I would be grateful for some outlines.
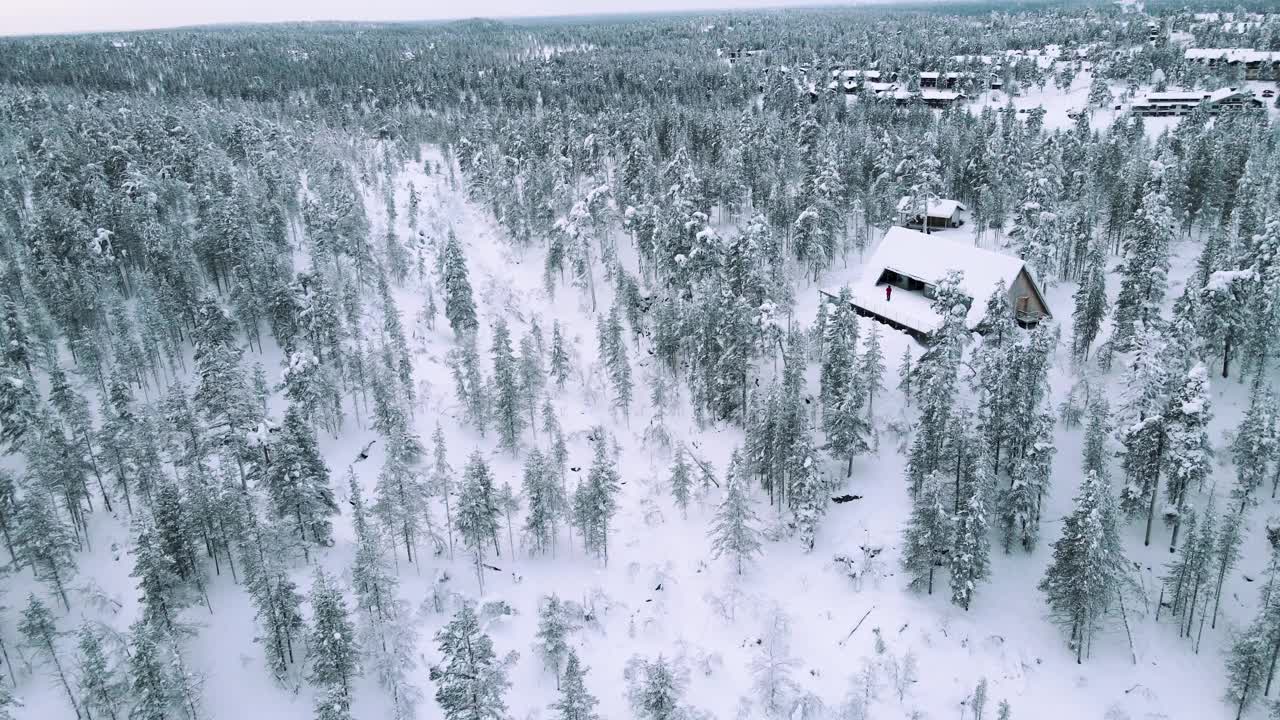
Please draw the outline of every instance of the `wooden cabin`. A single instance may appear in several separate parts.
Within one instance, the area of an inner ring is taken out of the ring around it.
[[[1259,51],[1247,48],[1188,48],[1185,52],[1185,59],[1212,67],[1222,65],[1243,66],[1246,80],[1280,80],[1280,51]]]
[[[923,340],[941,325],[941,319],[932,307],[935,285],[952,270],[962,272],[961,288],[970,300],[965,324],[970,328],[976,328],[984,316],[987,301],[1001,282],[1005,284],[1009,304],[1020,327],[1033,327],[1052,315],[1030,271],[1019,258],[895,226],[882,239],[868,260],[859,279],[851,285],[853,306],[860,315],[871,317]],[[835,298],[839,290],[822,290],[826,297]],[[893,287],[889,299],[885,297],[885,286]]]
[[[899,214],[899,224],[905,227],[915,229],[926,229],[932,230],[939,229],[958,228],[964,224],[962,213],[966,210],[965,206],[958,201],[946,199],[935,199],[928,202],[926,212],[928,217],[922,220],[918,203],[913,205],[911,198],[903,197],[896,206]]]
[[[1222,88],[1213,92],[1195,91],[1150,92],[1143,100],[1133,103],[1130,111],[1137,115],[1148,116],[1181,116],[1189,114],[1197,108],[1203,106],[1211,114],[1218,114],[1262,107],[1263,103],[1252,95],[1250,91],[1234,88]]]

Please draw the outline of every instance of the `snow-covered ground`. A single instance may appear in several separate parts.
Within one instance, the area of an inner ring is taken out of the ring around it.
[[[1121,624],[1096,638],[1088,662],[1078,666],[1036,588],[1080,478],[1081,429],[1059,429],[1052,491],[1046,499],[1041,548],[1034,554],[993,552],[992,580],[980,587],[970,612],[953,606],[944,591],[927,597],[906,590],[898,568],[902,529],[911,509],[904,477],[903,433],[913,415],[896,389],[893,369],[905,348],[921,349],[905,334],[881,326],[891,388],[875,399],[876,450],[855,460],[846,491],[861,498],[831,507],[810,555],[793,538],[767,542],[761,559],[738,578],[728,560],[710,561],[707,528],[720,491],[712,487],[684,517],[673,505],[667,485],[671,453],[643,441],[652,416],[643,392],[628,422],[610,410],[595,347],[595,319],[588,300],[569,287],[549,297],[541,281],[542,251],[512,249],[493,220],[442,172],[440,154],[428,147],[429,175],[415,162],[394,180],[400,238],[415,237],[428,257],[451,228],[464,244],[483,327],[502,315],[518,339],[536,318],[546,334],[558,320],[571,342],[576,374],[554,401],[569,442],[571,467],[585,469],[590,462],[589,428],[603,424],[617,441],[623,486],[608,567],[584,555],[576,540],[563,533],[555,558],[532,558],[518,545],[513,559],[505,544],[485,582],[485,597],[506,600],[518,614],[489,626],[498,653],[520,652],[507,700],[512,718],[548,718],[556,683],[532,651],[538,599],[551,592],[594,608],[598,623],[573,635],[603,718],[629,717],[621,673],[631,655],[676,657],[691,673],[686,700],[720,718],[761,717],[760,712],[739,715],[740,698],[752,695],[749,667],[767,618],[778,607],[791,619],[795,681],[834,712],[849,692],[874,694],[872,717],[971,717],[964,705],[981,679],[989,681],[989,717],[1000,699],[1008,699],[1015,718],[1223,718],[1221,655],[1229,630],[1251,612],[1258,574],[1267,551],[1255,526],[1238,569],[1229,577],[1218,629],[1207,632],[1198,658],[1172,626],[1153,622],[1163,564],[1169,560],[1166,529],[1145,549],[1137,527],[1127,528],[1128,549],[1148,600],[1128,609],[1133,651]],[[188,654],[203,675],[206,717],[303,719],[312,716],[311,688],[283,691],[265,673],[249,598],[224,570],[209,589],[213,613],[195,605],[183,617],[201,627]],[[464,421],[444,359],[454,340],[442,316],[433,331],[414,323],[427,295],[419,280],[412,280],[394,295],[411,333],[418,395],[414,424],[424,441],[441,425],[455,470],[478,448],[491,461],[496,480],[519,486],[521,459],[474,432]],[[109,601],[99,607],[79,601],[60,627],[71,630],[85,617],[123,631],[138,613],[126,524],[101,512],[92,516],[92,549],[81,561],[78,582]],[[412,679],[427,697],[418,717],[439,718],[426,668],[439,660],[432,636],[449,617],[431,607],[432,587],[443,572],[452,604],[481,595],[471,565],[460,552],[454,557],[424,555],[420,566],[399,561],[400,592],[416,611],[420,664]],[[356,455],[376,434],[349,413],[341,436],[320,438],[341,499],[343,473],[351,466],[369,494],[383,459],[380,444],[359,464]],[[697,427],[683,400],[664,417],[670,434],[722,474],[742,432],[727,426]],[[52,720],[71,716],[56,680],[39,671],[23,680],[19,693],[28,704],[19,716]],[[1245,407],[1245,388],[1215,376],[1213,442],[1222,449]],[[808,325],[817,312],[820,287],[837,287],[862,272],[858,257],[797,289],[794,322]],[[336,546],[313,559],[342,576],[354,552],[350,520],[338,518]],[[353,715],[364,720],[385,717],[386,702],[372,678],[360,680]],[[1083,98],[1084,75],[1066,96],[1014,98],[1015,105],[1052,104],[1050,119]],[[1195,243],[1177,246],[1169,296],[1177,297],[1193,265]],[[1051,376],[1055,404],[1073,383],[1065,346],[1061,346]],[[1047,299],[1058,322],[1070,319],[1072,285],[1048,287]],[[385,230],[380,188],[366,188],[374,238]],[[281,355],[268,339],[264,353],[246,357],[277,374]],[[409,182],[422,196],[417,234],[407,224]],[[629,348],[638,386],[649,376],[646,347]],[[936,242],[974,243],[968,227],[935,234]],[[26,574],[5,600],[11,608],[21,603],[33,581]],[[1219,488],[1229,487],[1232,474],[1220,451],[1214,477]],[[759,496],[756,509],[769,526],[777,519]],[[309,587],[311,567],[293,568],[300,587]],[[1115,395],[1121,372],[1115,370],[1100,391]],[[919,664],[914,682],[902,672],[909,655]],[[1275,506],[1269,501],[1251,516],[1256,527]],[[607,283],[599,282],[601,310],[612,303]],[[272,408],[278,419],[284,401],[276,396]]]

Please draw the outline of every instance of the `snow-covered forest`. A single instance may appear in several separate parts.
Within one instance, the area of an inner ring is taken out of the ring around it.
[[[996,10],[984,4],[492,22],[256,26],[0,39],[0,720],[432,719],[459,720],[801,720],[1280,717],[1280,154],[1280,14],[1253,9],[1097,3]]]

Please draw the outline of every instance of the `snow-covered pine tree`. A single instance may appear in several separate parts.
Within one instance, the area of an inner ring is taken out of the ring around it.
[[[786,717],[799,690],[799,686],[791,677],[792,670],[800,663],[790,653],[790,620],[780,608],[776,607],[768,612],[756,651],[750,662],[750,668],[753,680],[753,687],[760,701],[761,709],[767,717],[776,718]]]
[[[628,360],[622,325],[616,302],[611,308],[608,316],[598,318],[597,329],[600,359],[609,377],[613,392],[613,405],[622,411],[624,418],[629,417],[629,412],[633,390],[630,364]]]
[[[899,380],[897,388],[902,394],[909,406],[912,394],[912,376],[913,368],[910,347],[904,347],[904,351],[899,363],[897,372]]]
[[[1048,413],[1043,413],[1035,419],[1035,430],[1030,436],[1029,446],[1021,457],[1014,461],[1010,474],[1010,485],[1000,496],[998,512],[1004,551],[1008,552],[1015,542],[1028,552],[1034,550],[1038,542],[1039,534],[1041,501],[1049,486],[1054,456],[1056,451],[1052,443],[1055,422]]]
[[[460,608],[449,623],[436,634],[435,638],[444,661],[444,667],[433,669],[432,676],[437,686],[435,697],[446,720],[506,720],[507,710],[503,696],[510,685],[504,667],[495,656],[491,639],[481,630],[474,610],[468,605]]]
[[[1178,555],[1175,560],[1167,565],[1167,573],[1163,579],[1162,596],[1169,595],[1168,606],[1178,622],[1180,636],[1191,637],[1191,626],[1197,610],[1209,599],[1209,592],[1201,593],[1212,580],[1212,567],[1215,536],[1213,503],[1211,499],[1203,514],[1204,522],[1200,522],[1194,509],[1187,510],[1187,516],[1185,520],[1186,535]]]
[[[453,470],[448,461],[447,449],[441,427],[438,422],[432,436],[433,454],[433,461],[428,482],[431,494],[441,499],[445,509],[448,546],[451,560],[453,556],[453,516],[450,499],[453,494],[454,477]]]
[[[77,543],[72,533],[60,516],[48,495],[33,488],[33,492],[26,493],[18,507],[14,523],[14,535],[10,545],[17,548],[17,558],[21,565],[30,566],[49,587],[57,594],[65,609],[70,610],[67,588],[77,569],[74,553],[77,549]]]
[[[359,618],[359,645],[365,656],[368,668],[391,698],[393,720],[409,720],[422,694],[408,679],[416,663],[414,658],[417,635],[406,604],[398,595],[398,583],[383,555],[383,541],[377,529],[369,522],[359,484],[353,473],[349,477],[350,501],[356,538],[356,551],[351,570],[351,575]]]
[[[449,351],[447,359],[455,385],[455,391],[459,401],[464,406],[466,418],[483,436],[490,421],[491,407],[490,389],[486,386],[480,364],[480,360],[473,333],[468,333],[460,338],[457,346]]]
[[[571,650],[568,641],[568,635],[578,628],[573,624],[570,609],[556,593],[541,597],[538,612],[538,625],[536,635],[535,649],[542,660],[545,668],[552,671],[556,678],[557,688],[561,687],[562,669]]]
[[[1276,441],[1274,431],[1275,418],[1271,390],[1256,382],[1252,389],[1249,407],[1237,431],[1231,447],[1232,459],[1237,471],[1236,483],[1232,490],[1233,500],[1238,503],[1241,513],[1257,503],[1257,491],[1265,480],[1268,462],[1273,454]]]
[[[522,404],[528,414],[528,423],[536,438],[538,402],[543,392],[546,372],[543,366],[541,332],[535,320],[529,332],[522,337],[519,346],[520,352],[517,371]]]
[[[1112,102],[1112,97],[1111,93],[1104,76],[1099,72],[1093,72],[1091,80],[1087,100],[1087,105],[1091,108],[1103,108]]]
[[[424,451],[417,437],[397,427],[387,438],[387,448],[383,467],[375,485],[375,501],[372,509],[388,535],[402,543],[409,562],[414,562],[417,555],[416,543],[424,524],[430,528],[429,490],[420,467]]]
[[[915,393],[919,402],[920,414],[909,456],[907,476],[913,493],[917,491],[924,477],[943,466],[945,453],[943,449],[953,408],[957,372],[968,330],[964,324],[969,300],[961,288],[962,274],[952,271],[937,284],[932,306],[942,319],[942,326],[933,334],[929,349],[917,363],[913,373],[916,377]]]
[[[0,684],[0,720],[19,720],[14,713],[16,709],[24,707],[24,703],[13,695],[11,690],[6,686]]]
[[[164,631],[142,620],[133,623],[130,634],[128,672],[132,705],[129,716],[133,720],[170,720],[175,717],[185,716],[188,720],[195,720],[196,714],[194,703],[184,702],[183,692],[187,679],[179,676],[176,668],[170,668],[171,659],[168,652],[169,636]]]
[[[824,427],[827,443],[824,449],[836,456],[846,457],[846,477],[851,476],[854,456],[870,451],[868,438],[871,433],[870,424],[863,414],[862,409],[865,391],[851,380],[839,391],[842,395],[827,399],[824,412]]]
[[[724,499],[717,509],[710,532],[712,552],[712,557],[717,558],[727,554],[734,560],[737,574],[741,575],[745,564],[761,551],[760,531],[757,526],[759,521],[753,509],[749,486],[739,451],[735,449],[731,457],[724,482],[726,493]]]
[[[277,517],[292,519],[300,540],[309,540],[320,545],[328,545],[332,539],[332,526],[329,518],[338,511],[332,495],[328,468],[319,452],[314,432],[309,422],[296,407],[290,407],[286,414],[278,439],[274,444],[273,462],[266,471],[267,487]]]
[[[533,553],[544,554],[554,550],[557,532],[557,523],[564,499],[559,497],[559,483],[541,450],[534,448],[526,456],[523,470],[522,491],[528,505],[523,532],[531,542]]]
[[[499,511],[505,518],[505,525],[508,536],[510,557],[514,558],[516,554],[514,547],[514,522],[511,516],[520,510],[521,505],[520,500],[509,482],[504,482],[496,491],[494,501]]]
[[[491,414],[501,446],[513,451],[517,450],[524,425],[524,416],[519,371],[512,349],[509,330],[504,318],[500,317],[494,322],[491,348],[493,365]]]
[[[932,594],[934,573],[936,568],[942,564],[953,545],[954,534],[951,520],[946,510],[944,478],[935,471],[925,477],[913,500],[913,510],[904,533],[903,568],[910,578],[909,586],[916,590],[923,589]]]
[[[812,437],[802,410],[793,410],[790,415],[794,425],[793,444],[786,450],[787,454],[784,461],[786,477],[789,482],[786,489],[786,498],[798,528],[802,547],[809,553],[814,549],[817,529],[828,508],[829,500],[827,496],[829,484],[822,475],[819,455],[813,444]]]
[[[391,294],[385,278],[379,273],[378,284],[383,320],[383,332],[392,363],[391,369],[399,385],[402,406],[411,410],[414,406],[415,385],[413,378],[413,365],[399,310]]]
[[[242,434],[254,424],[253,395],[241,363],[242,351],[235,339],[235,326],[214,296],[205,296],[195,309],[195,327],[191,334],[198,380],[193,397],[194,404],[216,437],[233,448],[237,458],[244,441]]]
[[[682,442],[676,449],[670,473],[670,483],[672,496],[676,505],[686,518],[692,484],[691,469],[687,460],[687,451]]]
[[[1240,559],[1241,547],[1248,529],[1244,512],[1246,501],[1233,498],[1233,502],[1240,502],[1239,509],[1228,508],[1218,522],[1218,532],[1213,549],[1215,582],[1213,611],[1211,615],[1211,628],[1215,628],[1220,606],[1226,576]]]
[[[573,500],[575,521],[581,533],[585,550],[596,554],[608,564],[608,540],[612,519],[617,509],[617,494],[620,490],[618,469],[606,452],[607,434],[602,427],[597,426],[592,431],[594,442],[594,458],[586,480],[579,485],[574,494]]]
[[[86,622],[77,631],[77,643],[79,655],[78,666],[78,689],[86,714],[92,716],[95,712],[98,717],[116,719],[121,708],[121,698],[127,691],[127,684],[109,658],[98,631]]]
[[[349,709],[352,695],[352,681],[361,674],[360,661],[360,647],[341,591],[330,576],[321,569],[317,569],[309,598],[312,608],[312,621],[308,639],[311,654],[307,679],[317,689],[322,703],[332,693],[343,707]]]
[[[1203,363],[1198,363],[1187,372],[1180,386],[1171,397],[1169,407],[1165,414],[1167,419],[1167,449],[1165,460],[1167,468],[1165,521],[1173,527],[1170,542],[1170,553],[1176,548],[1182,514],[1186,511],[1187,495],[1192,488],[1200,489],[1209,474],[1212,454],[1208,439],[1207,426],[1211,418],[1208,372]]]
[[[688,682],[687,673],[680,667],[674,665],[660,654],[654,661],[638,656],[632,657],[625,666],[626,695],[638,720],[677,720],[682,717],[680,701]]]
[[[1108,309],[1108,303],[1106,295],[1106,252],[1102,238],[1096,238],[1090,242],[1083,275],[1079,279],[1079,287],[1073,295],[1072,335],[1072,357],[1079,362],[1087,359],[1090,349],[1097,337]]]
[[[100,406],[103,417],[97,440],[107,456],[109,465],[115,476],[115,484],[124,496],[127,511],[133,513],[130,484],[134,472],[133,451],[137,443],[136,434],[139,423],[133,405],[134,399],[127,383],[113,374]],[[6,420],[6,429],[13,426]]]
[[[879,323],[872,321],[863,352],[858,359],[857,384],[866,395],[867,413],[869,419],[873,414],[873,406],[874,398],[884,387],[885,360],[880,339]]]
[[[1147,326],[1158,317],[1160,304],[1166,294],[1169,263],[1169,248],[1176,231],[1176,225],[1166,197],[1167,189],[1163,185],[1167,157],[1152,163],[1149,179],[1142,189],[1142,198],[1131,222],[1126,225],[1122,243],[1124,258],[1120,267],[1120,287],[1113,314],[1114,329],[1112,342],[1117,350],[1130,350],[1138,325]]]
[[[558,318],[553,324],[549,363],[549,373],[558,390],[563,390],[570,373],[570,359],[565,344],[566,343]]]
[[[1125,475],[1125,484],[1121,492],[1120,507],[1127,516],[1134,517],[1146,511],[1147,518],[1145,544],[1149,544],[1160,487],[1159,483],[1167,446],[1167,425],[1165,417],[1169,402],[1171,365],[1165,352],[1168,344],[1159,329],[1143,325],[1135,328],[1129,342],[1132,347],[1131,363],[1122,392],[1121,422],[1117,435],[1123,446],[1122,465]]]
[[[52,665],[56,677],[66,693],[77,719],[83,717],[77,694],[73,690],[58,653],[58,632],[55,619],[45,604],[33,594],[29,594],[27,605],[22,612],[18,628],[27,646],[33,650],[38,660]]]
[[[1038,587],[1046,594],[1053,619],[1069,630],[1070,645],[1076,652],[1077,663],[1081,663],[1087,646],[1104,613],[1114,601],[1120,600],[1129,583],[1124,555],[1118,532],[1118,515],[1107,479],[1092,472],[1087,475],[1075,499],[1073,512],[1065,519],[1062,536],[1053,544],[1053,559]]]
[[[560,694],[559,699],[550,707],[556,713],[555,720],[600,720],[594,709],[599,701],[586,689],[585,678],[588,669],[580,663],[577,653],[569,648],[562,679],[559,686]]]
[[[440,275],[445,297],[445,315],[456,335],[460,337],[474,333],[478,327],[477,314],[467,269],[465,255],[455,233],[450,229],[439,260]]]
[[[471,552],[479,583],[483,588],[484,580],[483,576],[486,547],[490,542],[497,548],[498,509],[494,501],[493,478],[490,469],[478,449],[469,458],[458,495],[458,505],[456,523],[464,544]]]
[[[137,587],[141,593],[140,601],[143,607],[143,620],[146,624],[167,635],[177,631],[176,621],[178,612],[190,603],[186,588],[177,572],[175,559],[168,555],[160,540],[153,520],[147,515],[136,516],[133,523],[134,545],[131,551],[135,558],[131,576],[138,579]]]
[[[826,415],[837,408],[847,395],[854,380],[856,369],[856,349],[858,337],[858,319],[853,305],[852,292],[848,286],[841,288],[827,315],[825,327],[821,328],[823,340],[819,380],[821,401],[824,412],[824,429]]]
[[[968,611],[978,582],[986,578],[990,573],[989,554],[987,498],[990,482],[980,462],[976,477],[964,487],[966,497],[961,500],[952,523],[953,545],[948,557],[953,602]]]

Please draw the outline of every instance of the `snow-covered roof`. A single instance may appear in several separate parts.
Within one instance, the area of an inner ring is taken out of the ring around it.
[[[1215,103],[1234,98],[1244,98],[1251,97],[1251,93],[1232,87],[1225,87],[1211,92],[1201,91],[1176,91],[1154,92],[1148,93],[1143,100],[1135,103],[1135,107],[1155,107],[1165,105],[1196,105],[1204,102]]]
[[[920,92],[921,99],[931,100],[954,101],[964,96],[963,93],[950,90],[943,90],[931,88],[922,88]]]
[[[1224,60],[1229,63],[1242,62],[1246,63],[1263,62],[1280,62],[1280,51],[1261,51],[1245,48],[1189,48],[1184,52],[1187,60]]]
[[[938,79],[940,74],[935,71],[926,71],[918,73],[921,79]]]
[[[928,202],[927,212],[930,217],[949,218],[953,217],[957,211],[962,211],[966,209],[961,203],[955,200],[943,199],[935,199]],[[897,205],[898,211],[903,212],[909,211],[914,208],[909,207],[911,203],[911,197],[902,197]]]
[[[854,303],[871,312],[922,332],[929,332],[940,326],[940,319],[923,295],[899,291],[889,302],[885,302],[883,288],[876,284],[886,269],[934,285],[953,269],[962,273],[961,290],[972,299],[965,323],[970,327],[977,326],[985,313],[985,303],[1001,280],[1010,288],[1026,266],[1019,258],[961,243],[953,242],[940,235],[929,235],[902,227],[893,227],[885,235],[867,262],[862,275],[852,288]]]

